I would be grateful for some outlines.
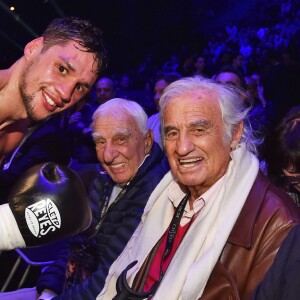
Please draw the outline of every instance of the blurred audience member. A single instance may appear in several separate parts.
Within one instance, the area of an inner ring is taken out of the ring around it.
[[[167,73],[174,72],[178,72],[178,70],[180,66],[178,55],[174,54],[170,56],[169,60],[167,60],[164,64],[162,68],[162,72]]]
[[[112,79],[106,77],[102,77],[96,82],[95,86],[97,102],[98,102],[98,105],[102,104],[111,99],[115,97],[115,90],[114,83]]]
[[[245,79],[242,73],[239,72],[239,70],[231,65],[225,65],[219,69],[213,77],[215,81],[222,84],[231,85],[244,91],[246,91],[247,87]]]
[[[140,87],[139,91],[138,100],[137,102],[142,106],[146,113],[148,117],[158,112],[157,111],[156,105],[153,100],[154,96],[154,92],[153,81],[150,77],[145,80],[141,80],[140,83]]]
[[[249,76],[252,78],[256,81],[257,89],[257,96],[260,100],[264,108],[267,104],[267,101],[265,100],[264,93],[263,82],[262,84],[261,74],[256,72],[254,72]]]
[[[206,76],[207,75],[206,72],[206,64],[205,57],[201,55],[199,55],[195,60],[194,64],[195,70],[194,74],[197,75],[202,75]]]
[[[289,194],[299,208],[300,206],[300,106],[296,106],[291,109],[273,130],[266,141],[266,151],[265,158],[267,165],[267,171],[270,178],[276,185],[284,189]]]
[[[249,117],[249,121],[251,124],[253,131],[257,138],[261,140],[261,144],[257,148],[258,152],[257,154],[261,160],[264,145],[262,143],[267,131],[269,124],[269,117],[271,109],[262,106],[261,102],[254,96],[258,94],[253,87],[249,85],[250,90],[248,90],[248,86],[244,76],[234,67],[229,65],[228,65],[222,68],[217,72],[215,76],[215,80],[219,83],[224,84],[231,85],[241,90],[240,94],[242,101],[245,101],[245,105],[250,108]],[[252,82],[255,85],[254,81]]]
[[[73,112],[69,119],[69,123],[68,132],[72,141],[72,158],[82,163],[94,162],[97,161],[94,146],[93,140],[91,134],[91,128],[92,116],[96,108],[91,104],[91,94],[87,94],[89,95],[83,98],[74,108]]]
[[[231,50],[227,50],[221,50],[216,59],[216,61],[212,67],[213,67],[214,73],[215,73],[223,67],[226,66],[231,65],[232,63],[233,54]]]
[[[238,27],[232,22],[231,22],[225,26],[225,30],[227,34],[228,38],[227,36],[227,41],[235,40],[237,35],[238,29]]]
[[[82,99],[78,104],[74,106],[73,110],[68,113],[72,113],[71,114],[68,119],[68,124],[67,131],[70,142],[71,154],[71,163],[68,165],[81,176],[83,180],[85,185],[88,185],[93,176],[95,163],[98,163],[96,151],[92,136],[91,124],[92,122],[92,116],[95,110],[95,107],[92,103],[92,94],[90,93]]]
[[[235,68],[242,74],[245,75],[246,73],[246,72],[244,64],[244,56],[240,53],[236,53],[238,54],[233,54],[232,65]]]
[[[272,114],[272,106],[270,102],[266,102],[263,98],[259,97],[259,94],[257,80],[250,76],[246,76],[245,78],[247,90],[246,88],[246,94],[248,99],[252,106],[251,112],[250,116],[252,121],[254,130],[263,137],[267,136],[270,125],[270,121]],[[261,145],[261,149],[265,145]]]
[[[159,111],[160,110],[159,103],[160,97],[161,97],[163,93],[165,88],[171,83],[181,78],[182,77],[180,73],[175,72],[171,72],[166,74],[155,83],[154,90],[154,99],[153,99],[156,105],[158,112],[154,114],[148,118],[148,128],[152,130],[154,138],[154,141],[158,143],[163,150],[163,142],[161,136],[160,116]]]
[[[116,97],[120,98],[133,100],[137,102],[139,102],[139,94],[135,87],[134,82],[132,78],[129,74],[123,74],[120,79],[118,86],[116,90]]]

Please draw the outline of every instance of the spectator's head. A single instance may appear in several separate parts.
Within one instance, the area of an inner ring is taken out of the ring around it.
[[[154,88],[154,101],[156,105],[158,112],[159,110],[159,101],[165,88],[171,83],[181,78],[182,77],[181,74],[180,74],[176,72],[171,72],[167,73],[155,83]]]
[[[125,89],[125,90],[130,88],[131,84],[131,77],[130,79],[129,75],[125,75],[127,74],[124,75],[121,77],[120,82],[119,84],[120,88]]]
[[[268,144],[268,148],[269,150],[266,155],[266,159],[268,167],[268,174],[273,181],[278,185],[288,189],[293,188],[300,192],[300,105],[292,108],[276,127],[273,132]]]
[[[232,64],[234,67],[239,68],[243,66],[244,60],[244,56],[241,54],[239,53],[233,56]]]
[[[64,18],[58,18],[53,20],[48,26],[42,35],[43,41],[43,48],[42,52],[46,52],[50,48],[54,46],[64,46],[71,42],[75,42],[79,45],[78,49],[84,52],[92,53],[94,55],[95,65],[95,70],[98,75],[100,70],[104,68],[106,64],[106,51],[103,43],[103,39],[102,32],[96,27],[92,25],[89,21],[80,19],[76,17],[66,17]]]
[[[93,137],[96,147],[97,155],[98,159],[103,167],[111,177],[113,181],[122,186],[132,180],[136,173],[139,167],[143,162],[146,155],[150,152],[153,142],[153,137],[152,132],[148,130],[147,122],[148,118],[142,107],[136,102],[118,98],[114,98],[99,106],[93,115]]]
[[[204,56],[201,55],[197,57],[195,61],[194,66],[196,70],[195,74],[203,74],[205,69],[206,64]]]
[[[257,98],[258,96],[258,87],[257,80],[250,76],[246,76],[245,79],[246,84],[247,88],[246,92],[247,96],[253,99]]]
[[[222,50],[224,51],[221,51],[218,57],[217,62],[218,66],[221,68],[222,66],[231,65],[232,63],[232,59],[233,55],[231,51],[227,50]]]
[[[154,101],[156,105],[157,110],[159,110],[159,102],[160,98],[162,95],[164,90],[167,86],[168,85],[165,79],[162,78],[157,81],[154,86]]]
[[[113,80],[109,78],[103,77],[96,82],[95,86],[96,90],[96,94],[97,100],[99,104],[102,104],[111,99],[115,97],[115,91],[114,84]]]
[[[219,83],[224,84],[230,85],[234,86],[243,90],[246,90],[247,86],[243,75],[234,67],[230,65],[226,65],[221,68],[215,75],[214,80]]]
[[[262,77],[260,73],[256,72],[255,72],[251,74],[251,78],[252,78],[256,81],[257,85],[258,86],[262,86]]]

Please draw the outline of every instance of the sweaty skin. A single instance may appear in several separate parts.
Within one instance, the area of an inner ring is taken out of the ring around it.
[[[0,153],[2,154],[0,157],[0,164],[1,164],[5,156],[9,154],[11,152],[19,145],[23,138],[27,130],[28,126],[28,120],[20,120],[6,126],[3,130],[1,128],[0,133]]]

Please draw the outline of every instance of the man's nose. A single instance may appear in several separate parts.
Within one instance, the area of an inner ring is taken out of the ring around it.
[[[70,82],[63,82],[56,85],[56,89],[60,96],[63,101],[67,103],[70,102],[71,98],[75,88],[75,84]]]
[[[188,133],[181,132],[177,140],[176,141],[176,150],[178,154],[182,156],[186,155],[194,150],[194,144],[191,138]]]
[[[109,164],[110,163],[112,163],[114,159],[118,156],[118,152],[117,149],[112,143],[108,142],[105,146],[104,148],[103,157],[105,162]]]

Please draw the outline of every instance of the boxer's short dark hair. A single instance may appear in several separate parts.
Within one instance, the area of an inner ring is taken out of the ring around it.
[[[95,60],[98,64],[97,71],[97,75],[106,65],[106,61],[107,53],[104,44],[102,31],[91,23],[90,21],[81,19],[76,17],[66,17],[54,19],[48,26],[42,35],[44,39],[44,43],[43,52],[47,51],[51,47],[57,45],[65,45],[71,41],[76,41],[79,45],[83,47],[82,51],[93,53],[95,56]]]

